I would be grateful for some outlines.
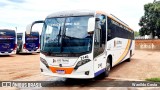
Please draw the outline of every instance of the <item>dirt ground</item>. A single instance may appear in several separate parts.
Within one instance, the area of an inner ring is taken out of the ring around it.
[[[135,79],[139,80],[143,80],[147,78],[160,77],[160,51],[148,51],[140,50],[136,50],[134,55],[131,60],[131,62],[124,62],[120,64],[113,68],[111,72],[110,77],[120,78]]]
[[[132,58],[131,62],[124,62],[120,64],[113,68],[112,69],[109,76],[111,78],[123,78],[128,79],[143,80],[147,78],[158,77],[160,77],[160,51],[147,51],[137,50],[136,49],[135,54]],[[4,56],[0,56],[0,81],[15,80],[30,80],[28,81],[35,80],[33,81],[40,80],[44,80],[48,78],[50,76],[44,76],[40,74],[39,63],[39,55],[38,53],[36,54],[26,54],[20,55]]]
[[[39,65],[39,54],[21,54],[23,55],[19,55],[5,56],[0,56],[0,80],[2,81],[13,80],[22,78],[32,76],[38,74],[40,74]]]

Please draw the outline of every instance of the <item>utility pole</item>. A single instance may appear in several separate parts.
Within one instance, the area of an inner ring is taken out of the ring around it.
[[[17,33],[17,27],[15,27],[16,31]]]

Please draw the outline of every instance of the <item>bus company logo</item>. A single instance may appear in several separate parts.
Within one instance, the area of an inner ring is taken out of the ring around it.
[[[114,47],[118,46],[122,44],[122,41],[116,40],[114,40]]]
[[[53,59],[53,63],[56,63],[56,61],[57,60]]]
[[[67,59],[57,59],[57,63],[62,64],[63,63],[64,64],[68,64],[69,62],[69,60]]]
[[[60,63],[63,61],[60,59],[55,60],[57,59],[53,59],[53,63],[57,63],[55,62]]]
[[[61,63],[61,59],[57,59],[57,62],[60,63]]]
[[[10,82],[2,82],[2,85],[0,86],[5,87],[12,87],[12,83]]]

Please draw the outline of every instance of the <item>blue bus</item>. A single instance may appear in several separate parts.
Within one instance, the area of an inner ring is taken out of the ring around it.
[[[17,33],[17,41],[18,39],[17,44],[18,47],[17,48],[17,53],[31,53],[40,52],[40,39],[39,32],[33,32],[29,35],[25,34],[27,33],[25,32],[21,33]]]
[[[7,29],[0,29],[0,55],[7,55],[16,54],[17,40],[16,35],[16,31],[15,30]]]

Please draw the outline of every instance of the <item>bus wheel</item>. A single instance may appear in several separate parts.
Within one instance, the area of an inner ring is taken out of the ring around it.
[[[110,58],[107,58],[106,66],[104,74],[105,77],[108,77],[109,75],[109,74],[111,67]]]
[[[130,62],[131,61],[132,51],[130,51],[130,55],[129,58],[125,61]]]
[[[19,48],[17,48],[16,53],[17,54],[19,54]]]
[[[16,54],[19,54],[18,50],[17,49]]]

